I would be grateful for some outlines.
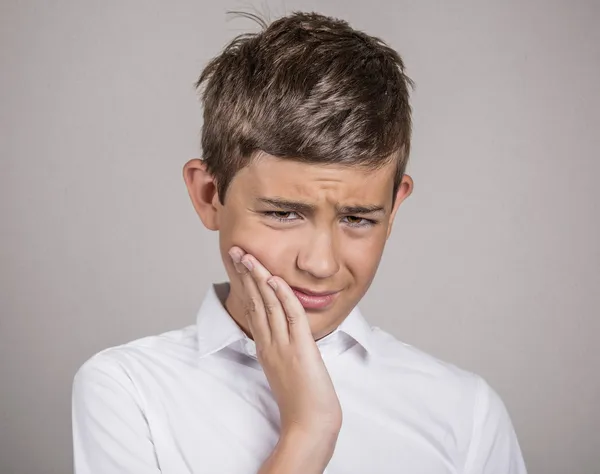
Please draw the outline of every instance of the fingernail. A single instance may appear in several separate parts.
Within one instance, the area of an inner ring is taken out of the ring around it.
[[[267,280],[267,282],[275,291],[277,288],[277,284],[275,280],[271,279]]]
[[[252,271],[253,267],[254,267],[252,262],[248,259],[242,261],[243,264],[248,270]]]
[[[239,254],[239,253],[232,249],[228,252],[234,263],[240,263],[241,257]]]

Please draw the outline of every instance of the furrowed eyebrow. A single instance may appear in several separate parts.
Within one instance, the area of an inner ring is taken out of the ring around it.
[[[316,206],[310,204],[279,198],[269,198],[259,197],[258,201],[273,207],[306,214],[314,213],[316,209]],[[337,206],[336,210],[338,214],[364,215],[365,214],[385,214],[385,208],[377,205],[368,205],[366,206]]]
[[[265,198],[261,197],[257,200],[264,204],[266,204],[279,209],[283,209],[306,214],[315,212],[315,206],[305,203],[293,201],[288,200],[279,198]]]
[[[372,206],[346,206],[338,207],[337,209],[339,214],[385,214],[385,208],[381,206],[374,205]]]

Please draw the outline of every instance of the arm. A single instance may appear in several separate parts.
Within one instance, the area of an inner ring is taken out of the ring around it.
[[[78,371],[74,380],[72,398],[72,410],[74,465],[76,474],[159,474],[160,470],[156,460],[154,448],[149,431],[134,384],[119,363],[103,354],[98,354],[86,362]]]
[[[526,474],[526,468],[517,438],[508,413],[504,404],[498,395],[483,379],[479,378],[477,388],[472,437],[464,469],[464,474]]]
[[[322,474],[333,454],[342,423],[341,407],[331,379],[312,334],[308,318],[302,305],[289,286],[282,278],[273,276],[256,258],[237,247],[232,247],[230,254],[244,291],[245,316],[257,348],[257,355],[280,411],[281,433],[279,441],[272,453],[259,470],[259,474]]]

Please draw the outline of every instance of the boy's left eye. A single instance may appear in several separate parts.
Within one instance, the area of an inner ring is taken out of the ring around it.
[[[353,227],[366,227],[371,226],[375,224],[375,221],[369,219],[363,218],[356,216],[347,216],[343,218],[346,220],[347,224]]]

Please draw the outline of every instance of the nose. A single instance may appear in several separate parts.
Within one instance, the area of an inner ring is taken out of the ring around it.
[[[321,231],[313,235],[312,238],[307,239],[297,256],[297,266],[301,271],[306,272],[315,278],[322,279],[328,278],[336,274],[340,269],[337,252],[337,243],[335,237],[331,232]]]

